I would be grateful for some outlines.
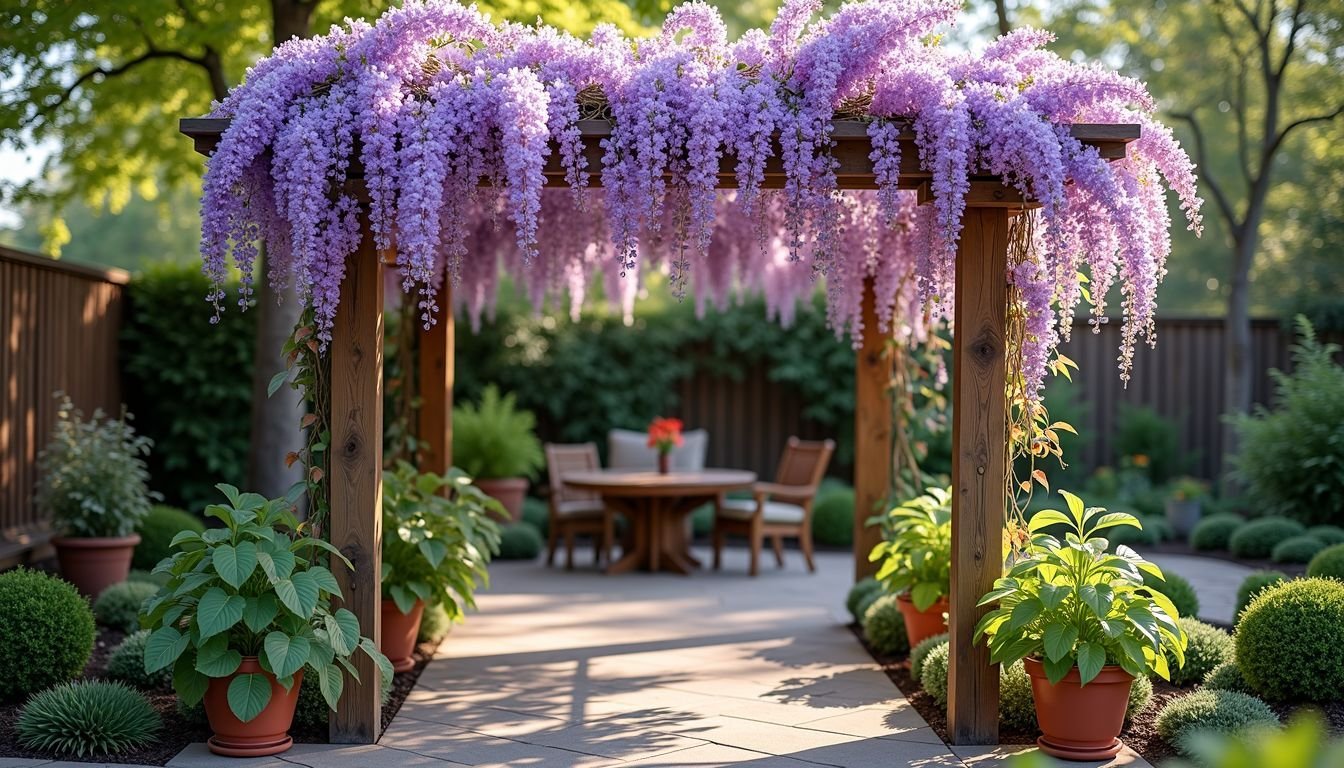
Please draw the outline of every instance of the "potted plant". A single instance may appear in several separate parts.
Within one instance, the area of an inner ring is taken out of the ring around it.
[[[143,663],[147,674],[171,667],[174,687],[182,701],[191,706],[202,700],[214,736],[207,742],[211,751],[228,756],[264,756],[286,751],[293,742],[288,734],[305,670],[318,675],[321,694],[334,711],[344,685],[343,672],[359,679],[350,657],[358,651],[371,657],[386,681],[391,679],[391,666],[369,638],[361,636],[358,619],[348,609],[331,609],[331,598],[340,596],[337,581],[324,562],[352,565],[331,543],[310,536],[293,514],[294,498],[268,499],[222,484],[217,486],[230,503],[209,505],[204,514],[221,520],[225,527],[179,533],[171,544],[176,551],[153,569],[169,579],[149,602],[140,621],[149,630]]]
[[[148,474],[144,460],[152,444],[148,438],[136,435],[129,422],[130,414],[124,411],[120,419],[105,418],[100,409],[86,422],[67,396],[62,398],[51,440],[39,456],[40,477],[36,497],[37,507],[48,516],[57,535],[52,539],[63,576],[88,597],[96,597],[108,586],[126,580],[135,547],[141,539],[135,532],[156,496],[147,490]]]
[[[1207,484],[1199,479],[1188,477],[1181,477],[1173,482],[1168,497],[1165,502],[1165,512],[1168,523],[1179,537],[1186,537],[1198,523],[1202,515],[1202,500],[1207,496],[1208,488]]]
[[[1082,499],[1063,490],[1068,512],[1045,510],[1034,515],[1028,523],[1032,536],[1024,551],[1016,554],[1010,570],[978,604],[997,606],[978,622],[974,635],[987,637],[992,661],[1006,666],[1022,659],[1031,678],[1036,713],[1042,734],[1037,743],[1046,753],[1069,760],[1105,760],[1117,754],[1130,686],[1136,677],[1153,673],[1169,680],[1171,664],[1183,666],[1187,637],[1177,621],[1177,610],[1167,597],[1143,585],[1143,572],[1162,578],[1160,569],[1123,544],[1111,555],[1101,531],[1118,526],[1142,527],[1133,515],[1085,507]],[[1040,531],[1056,523],[1067,530],[1063,541]]]
[[[875,578],[884,583],[886,592],[898,595],[897,603],[902,613],[911,648],[928,637],[946,632],[947,597],[950,591],[951,538],[951,489],[929,487],[925,493],[894,508],[878,520],[882,525],[884,540],[875,546],[870,555],[870,561],[883,560]]]
[[[478,405],[464,404],[453,410],[453,458],[480,490],[500,501],[513,521],[519,521],[529,480],[544,465],[544,459],[541,443],[534,434],[535,418],[531,412],[517,409],[514,394],[501,396],[495,385],[485,387]]]
[[[495,519],[507,516],[501,504],[475,487],[461,470],[451,469],[446,477],[431,473],[420,473],[412,465],[400,461],[394,470],[384,471],[382,571],[382,624],[381,649],[398,673],[414,666],[412,655],[426,604],[441,604],[452,621],[461,620],[465,607],[474,607],[473,593],[478,584],[488,584],[487,564],[499,548],[500,528]]]
[[[648,428],[647,446],[657,451],[657,469],[660,474],[668,474],[670,455],[674,449],[683,445],[682,429],[683,425],[681,420],[673,418],[657,417],[650,424]]]

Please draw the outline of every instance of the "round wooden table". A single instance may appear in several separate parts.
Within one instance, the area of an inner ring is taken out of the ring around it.
[[[607,573],[622,573],[636,568],[654,572],[665,570],[686,575],[701,564],[690,554],[684,517],[698,506],[714,501],[721,493],[750,487],[756,480],[755,473],[741,470],[707,469],[699,471],[674,471],[664,474],[652,471],[606,470],[572,472],[564,474],[563,480],[566,485],[600,494],[609,506],[625,515],[631,526],[632,547],[616,562],[608,566]]]

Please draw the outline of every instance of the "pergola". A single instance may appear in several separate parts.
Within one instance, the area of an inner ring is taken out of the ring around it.
[[[973,643],[973,627],[986,610],[975,605],[1001,575],[1007,465],[1006,333],[1009,218],[1035,205],[1014,187],[995,177],[972,178],[956,259],[953,355],[953,492],[948,725],[954,744],[992,744],[998,741],[998,666],[991,663],[987,647]],[[381,502],[383,407],[383,263],[395,262],[395,253],[378,253],[365,215],[361,246],[347,266],[329,349],[331,369],[331,448],[327,478],[330,504],[329,539],[356,565],[351,572],[335,569],[346,607],[358,615],[364,635],[380,640]],[[891,473],[891,407],[887,388],[890,371],[886,338],[878,329],[872,284],[865,289],[863,334],[856,361],[854,482],[856,499],[854,558],[855,579],[873,572],[867,556],[880,533],[863,522],[886,495]],[[442,473],[451,465],[454,328],[452,311],[443,311],[434,326],[421,330],[419,344],[421,469]],[[368,659],[359,657],[361,683],[347,685],[329,729],[333,743],[372,743],[379,735],[381,710],[377,671]],[[850,190],[875,189],[876,183],[866,122],[839,120],[832,124],[838,188]],[[1071,134],[1109,160],[1125,158],[1127,144],[1140,137],[1138,124],[1076,124]],[[930,201],[930,174],[921,166],[913,132],[901,135],[900,187],[917,191],[921,204]],[[598,143],[612,131],[606,120],[579,121],[593,186],[600,185],[603,151]],[[229,119],[186,118],[180,127],[203,155],[212,153]],[[784,187],[785,175],[777,148],[767,164],[763,187]],[[548,186],[565,186],[565,171],[553,151],[545,171]],[[730,161],[725,160],[719,174],[719,188],[737,186]],[[362,193],[362,173],[355,165],[346,182]]]

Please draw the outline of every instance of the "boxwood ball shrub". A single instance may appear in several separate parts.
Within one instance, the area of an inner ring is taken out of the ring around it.
[[[1228,549],[1231,536],[1245,521],[1241,516],[1227,513],[1219,513],[1203,518],[1191,531],[1189,539],[1190,546],[1196,551],[1212,551]]]
[[[1023,664],[1020,660],[1000,669],[999,720],[1002,727],[1007,730],[1034,732],[1038,728],[1030,679]]]
[[[1153,685],[1150,678],[1143,675],[1134,679],[1127,702],[1126,711],[1126,719],[1130,719],[1146,711],[1151,703],[1153,695]]]
[[[1170,671],[1170,680],[1173,685],[1186,686],[1204,682],[1207,675],[1220,665],[1235,658],[1235,646],[1232,636],[1223,630],[1192,618],[1182,617],[1180,621],[1181,627],[1187,632],[1188,642],[1185,654],[1185,664],[1177,668],[1174,664]]]
[[[1308,563],[1317,553],[1326,548],[1325,542],[1309,534],[1304,534],[1286,539],[1275,546],[1271,553],[1271,559],[1277,563],[1290,563],[1297,564]]]
[[[904,655],[910,650],[903,615],[898,606],[896,595],[883,595],[871,604],[863,616],[862,624],[866,638],[876,651],[886,656],[897,656]]]
[[[916,682],[920,682],[923,668],[928,655],[938,644],[947,645],[949,641],[948,633],[941,633],[925,638],[912,648],[909,659],[911,668],[911,677]]]
[[[1254,694],[1254,690],[1249,685],[1242,674],[1239,666],[1234,659],[1221,664],[1209,673],[1204,680],[1204,687],[1211,689],[1227,690],[1250,694]]]
[[[1179,617],[1192,617],[1197,616],[1200,606],[1196,592],[1188,580],[1169,570],[1164,570],[1163,574],[1166,579],[1160,579],[1147,572],[1143,573],[1144,585],[1168,597],[1176,607]]]
[[[1344,528],[1336,525],[1318,525],[1307,528],[1307,534],[1312,536],[1322,541],[1328,546],[1332,546],[1340,544],[1344,544]]]
[[[499,553],[495,559],[508,560],[527,560],[536,559],[543,547],[543,541],[541,535],[534,526],[529,523],[521,521],[505,527],[501,530]]]
[[[1272,516],[1249,521],[1237,529],[1229,539],[1229,551],[1238,557],[1254,559],[1266,559],[1270,556],[1275,546],[1285,540],[1305,533],[1305,526],[1294,520],[1282,517]]]
[[[855,613],[858,623],[862,626],[865,615],[867,611],[875,602],[886,594],[884,590],[880,589],[868,593],[859,600],[857,604]]]
[[[1255,596],[1265,589],[1278,584],[1288,579],[1287,575],[1280,571],[1266,570],[1254,571],[1246,577],[1238,589],[1234,617],[1238,617]]]
[[[146,630],[140,630],[128,636],[111,651],[106,664],[105,674],[108,679],[120,682],[142,690],[150,690],[166,688],[171,684],[172,668],[165,668],[152,673],[145,673],[145,648],[150,632]]]
[[[53,685],[71,680],[80,674],[90,658],[95,638],[94,618],[89,605],[70,584],[39,572],[19,568],[0,575],[0,675],[0,701],[14,701]]]
[[[1182,753],[1189,753],[1185,739],[1192,733],[1203,731],[1232,735],[1259,727],[1275,727],[1279,725],[1279,718],[1264,701],[1240,692],[1214,689],[1203,689],[1170,701],[1158,715],[1155,725],[1160,736]]]
[[[205,525],[199,517],[177,508],[163,505],[154,505],[140,522],[137,532],[141,537],[141,542],[135,547],[131,567],[145,571],[151,571],[158,562],[172,554],[170,543],[179,532],[189,530],[201,534],[205,529]]]
[[[923,665],[921,677],[921,683],[926,692],[941,706],[946,707],[948,699],[948,683],[950,644],[943,643],[936,646],[928,652]]]
[[[1308,565],[1307,574],[1310,577],[1331,578],[1344,580],[1344,544],[1336,544],[1322,550],[1312,557]]]
[[[126,633],[132,633],[139,629],[139,614],[143,603],[158,592],[159,587],[151,583],[127,581],[110,586],[101,593],[92,606],[97,624]]]
[[[856,582],[847,593],[845,604],[847,610],[855,621],[859,621],[862,615],[858,611],[859,604],[869,595],[881,592],[881,584],[873,577],[869,576]]]
[[[853,541],[855,494],[853,488],[839,487],[819,493],[814,503],[812,521],[812,534],[817,543],[833,546],[851,546]]]
[[[1271,701],[1304,702],[1331,702],[1344,697],[1344,582],[1316,577],[1286,582],[1259,593],[1241,615],[1237,627],[1235,647],[1237,661],[1248,684],[1259,694]]]
[[[142,694],[121,683],[102,681],[80,681],[60,685],[41,692],[32,697],[20,713],[16,727],[20,743],[29,748],[63,757],[113,756],[153,741],[161,726],[159,716]]]

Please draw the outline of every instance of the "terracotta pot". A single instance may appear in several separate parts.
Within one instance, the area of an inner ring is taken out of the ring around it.
[[[1029,657],[1023,662],[1030,677],[1038,722],[1043,735],[1036,740],[1042,751],[1059,758],[1078,761],[1096,761],[1109,759],[1120,751],[1122,744],[1118,736],[1122,729],[1133,677],[1116,665],[1104,666],[1098,676],[1084,686],[1080,684],[1079,670],[1075,667],[1057,684],[1051,684],[1046,675],[1043,663]]]
[[[238,670],[228,677],[210,679],[204,698],[204,706],[210,726],[214,734],[207,742],[210,752],[231,757],[256,757],[278,754],[289,749],[293,742],[288,732],[292,724],[303,675],[302,668],[294,677],[293,685],[288,692],[275,680],[274,676],[262,669],[256,657],[245,656]],[[227,692],[230,683],[237,675],[263,673],[271,682],[272,695],[266,707],[254,718],[247,722],[240,721],[229,707]]]
[[[926,638],[946,632],[947,626],[944,615],[950,609],[946,597],[942,597],[924,611],[917,610],[912,600],[905,593],[897,597],[899,608],[903,615],[907,634],[911,648]]]
[[[125,581],[129,572],[134,548],[142,539],[137,533],[122,537],[56,537],[50,540],[56,549],[62,576],[86,596],[94,598],[109,586]]]
[[[393,600],[384,599],[381,604],[381,636],[380,649],[390,661],[395,672],[402,672],[413,669],[415,662],[412,656],[423,615],[424,605],[423,600],[417,600],[409,613],[402,613]]]
[[[512,522],[518,522],[521,518],[523,504],[528,486],[528,481],[524,478],[488,478],[472,480],[474,484],[483,492],[499,501],[506,509]]]

